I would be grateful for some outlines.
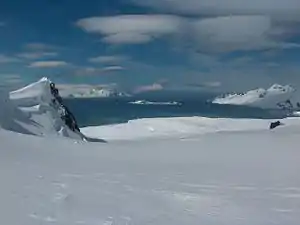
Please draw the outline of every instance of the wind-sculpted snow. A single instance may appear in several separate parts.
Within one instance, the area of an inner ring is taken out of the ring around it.
[[[223,97],[218,97],[212,101],[213,103],[220,104],[241,105],[245,105],[255,107],[270,109],[291,108],[291,104],[294,104],[293,108],[296,103],[288,102],[293,100],[293,96],[295,91],[292,87],[288,85],[284,86],[276,84],[267,89],[258,88],[260,89],[251,90],[245,93],[241,94],[229,94]]]
[[[299,225],[300,217],[300,180],[299,175],[300,167],[299,134],[299,125],[294,127],[283,126],[281,129],[210,134],[180,140],[174,136],[168,140],[149,140],[125,142],[111,142],[106,145],[77,142],[71,140],[51,137],[43,138],[0,131],[0,175],[1,179],[0,198],[0,224],[9,225],[160,225]]]
[[[0,128],[18,133],[35,135],[40,136],[47,136],[56,135],[74,138],[75,139],[82,139],[81,135],[70,130],[62,120],[58,111],[51,104],[53,97],[50,90],[50,80],[46,78],[42,78],[42,79],[23,88],[9,93],[1,93],[0,121]]]

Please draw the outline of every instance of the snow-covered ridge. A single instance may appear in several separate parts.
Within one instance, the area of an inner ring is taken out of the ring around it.
[[[296,102],[292,103],[294,92],[295,94],[295,89],[288,85],[283,86],[278,84],[274,84],[274,85],[267,89],[259,88],[260,89],[251,90],[245,93],[239,94],[229,94],[225,96],[218,97],[212,101],[214,102],[212,103],[219,104],[244,105],[269,109],[277,109],[286,107],[287,108],[291,108],[291,103],[293,104],[293,107],[296,106]]]
[[[40,136],[63,136],[81,140],[83,138],[80,133],[76,133],[69,129],[69,128],[61,118],[61,116],[57,109],[51,103],[54,98],[51,93],[50,86],[51,81],[47,78],[43,78],[38,81],[18,90],[7,93],[1,93],[0,102],[1,105],[0,110],[0,128],[19,133]]]
[[[173,101],[171,102],[155,102],[144,100],[136,100],[138,101],[129,102],[129,104],[142,105],[181,105],[181,103]]]
[[[81,131],[86,135],[97,138],[103,138],[106,140],[127,140],[173,138],[184,138],[194,136],[199,136],[211,133],[245,131],[267,131],[271,122],[275,120],[255,119],[242,119],[220,118],[192,117],[175,117],[173,118],[148,118],[131,120],[126,123],[113,125],[98,126],[81,128]],[[285,126],[282,127],[295,126],[300,126],[300,122],[299,118],[288,118],[281,121]]]

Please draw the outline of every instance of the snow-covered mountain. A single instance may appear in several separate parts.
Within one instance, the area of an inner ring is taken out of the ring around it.
[[[118,97],[124,97],[129,96],[129,94],[122,92],[120,92],[114,89],[105,88],[101,87],[90,87],[92,88],[88,88],[78,89],[69,93],[64,94],[64,97],[69,98],[99,98]]]
[[[212,101],[213,103],[220,104],[243,105],[262,108],[270,109],[289,108],[293,108],[297,107],[297,103],[294,98],[294,94],[296,90],[292,87],[288,85],[282,86],[284,85],[275,84],[267,89],[260,88],[253,90],[251,90],[245,93],[239,94],[236,93],[218,97]]]
[[[3,129],[19,133],[40,136],[63,136],[81,140],[85,137],[79,132],[72,131],[62,119],[61,115],[58,109],[54,107],[53,102],[54,97],[51,92],[50,87],[51,80],[43,77],[42,79],[23,88],[9,93],[0,93],[0,129]]]

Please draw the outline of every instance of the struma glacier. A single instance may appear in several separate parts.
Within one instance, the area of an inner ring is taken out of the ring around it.
[[[201,117],[135,120],[126,124],[80,129],[83,133],[89,133],[95,138],[105,138],[108,143],[92,143],[85,141],[81,134],[70,129],[60,117],[58,111],[51,105],[52,97],[48,79],[44,79],[12,93],[1,93],[0,122],[0,175],[1,179],[0,194],[0,224],[11,225],[35,225],[45,224],[72,225],[76,224],[97,225],[180,225],[184,224],[195,225],[269,225],[277,224],[298,225],[300,220],[300,153],[299,148],[300,122],[299,118],[288,118],[282,121],[285,125],[273,130],[268,130],[269,120],[210,119]]]

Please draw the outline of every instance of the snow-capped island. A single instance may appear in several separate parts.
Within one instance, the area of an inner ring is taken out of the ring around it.
[[[118,92],[114,90],[106,89],[94,88],[89,90],[88,90],[84,92],[81,92],[70,94],[67,96],[65,97],[70,98],[101,98],[118,97],[128,97],[129,95],[125,93],[121,92]]]
[[[300,106],[296,100],[294,95],[296,91],[294,88],[288,85],[282,86],[284,85],[274,84],[270,88],[266,89],[260,88],[249,91],[245,93],[237,93],[229,94],[215,98],[212,102],[216,104],[244,105],[255,107],[270,109],[294,108],[298,108]]]
[[[61,85],[57,85],[63,98],[99,98],[120,97],[127,97],[131,96],[128,93],[122,92],[118,90],[114,87],[110,87],[109,85],[89,85],[85,84],[79,85],[69,85],[59,84]]]

